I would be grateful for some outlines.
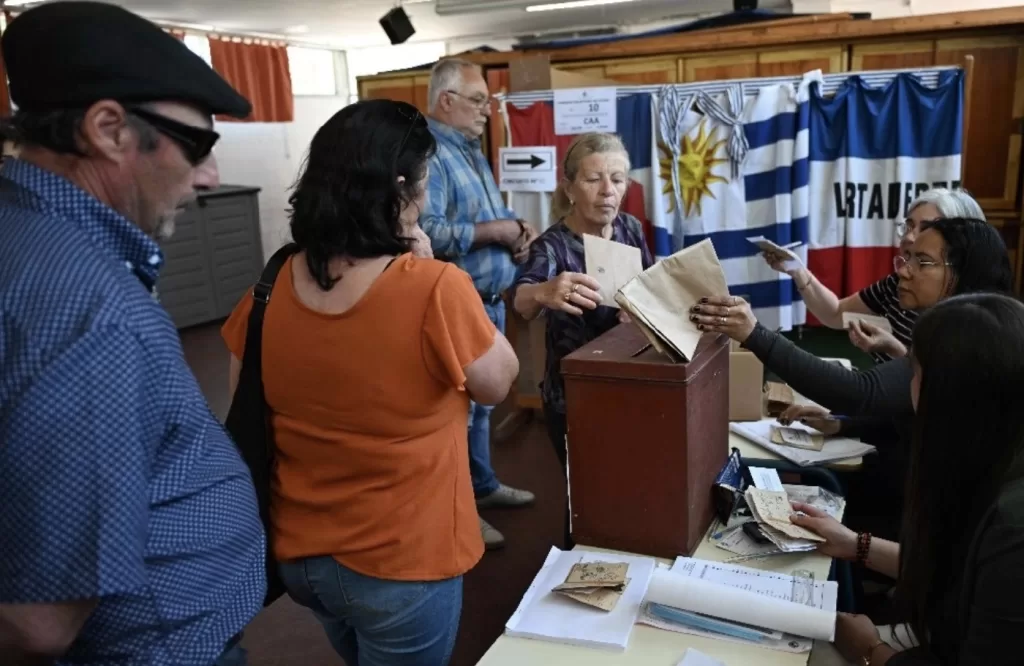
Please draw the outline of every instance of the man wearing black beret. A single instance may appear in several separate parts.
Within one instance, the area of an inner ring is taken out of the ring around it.
[[[207,162],[218,136],[213,130],[212,115],[248,116],[250,105],[198,57],[157,26],[115,6],[90,2],[51,2],[16,16],[1,40],[16,112],[6,128],[21,149],[0,171],[0,659],[5,664],[229,666],[246,662],[237,636],[260,609],[265,595],[264,540],[250,477],[226,432],[212,415],[184,359],[176,327],[151,295],[163,258],[155,240],[170,234],[176,213],[194,198],[196,189],[216,183],[216,165]]]

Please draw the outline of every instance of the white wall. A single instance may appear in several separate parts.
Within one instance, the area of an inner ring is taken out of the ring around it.
[[[218,122],[215,127],[222,137],[216,148],[216,155],[222,183],[261,187],[259,198],[264,258],[268,257],[289,239],[287,209],[287,200],[313,135],[335,113],[348,104],[349,91],[344,54],[338,51],[335,55],[335,72],[337,80],[337,94],[333,96],[296,96],[294,100],[294,120],[290,123],[244,123]]]

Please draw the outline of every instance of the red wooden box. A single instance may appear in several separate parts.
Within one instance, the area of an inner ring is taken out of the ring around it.
[[[704,334],[690,363],[675,363],[656,351],[636,325],[620,325],[561,360],[566,389],[570,495],[573,539],[579,544],[662,557],[691,554],[707,531],[713,516],[711,487],[728,456],[729,362],[728,338],[724,335]]]

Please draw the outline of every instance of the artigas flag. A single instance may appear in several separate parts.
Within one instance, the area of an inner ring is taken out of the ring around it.
[[[926,86],[916,74],[902,73],[884,85],[872,84],[871,75],[850,77],[832,98],[825,98],[814,88],[810,101],[810,209],[811,217],[809,267],[818,278],[840,296],[851,294],[890,273],[898,239],[895,228],[915,198],[930,187],[960,187],[963,104],[963,73],[958,69],[939,71],[936,86]]]

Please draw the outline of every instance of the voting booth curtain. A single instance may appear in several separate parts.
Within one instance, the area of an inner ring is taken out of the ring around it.
[[[722,264],[732,294],[747,297],[764,326],[786,330],[815,320],[809,317],[792,280],[767,266],[747,237],[763,236],[780,244],[803,242],[796,252],[820,280],[842,298],[889,274],[898,242],[895,224],[905,217],[909,204],[926,188],[960,186],[964,94],[962,70],[947,68],[905,72],[874,72],[857,75],[809,73],[797,79],[763,79],[649,87],[622,87],[618,91],[616,126],[631,159],[631,181],[622,208],[644,222],[651,251],[661,258],[709,237]],[[565,153],[574,136],[556,135],[550,94],[522,93],[509,95],[504,105],[510,146],[555,146],[560,175]],[[523,217],[550,226],[550,193],[512,192],[511,207]]]

